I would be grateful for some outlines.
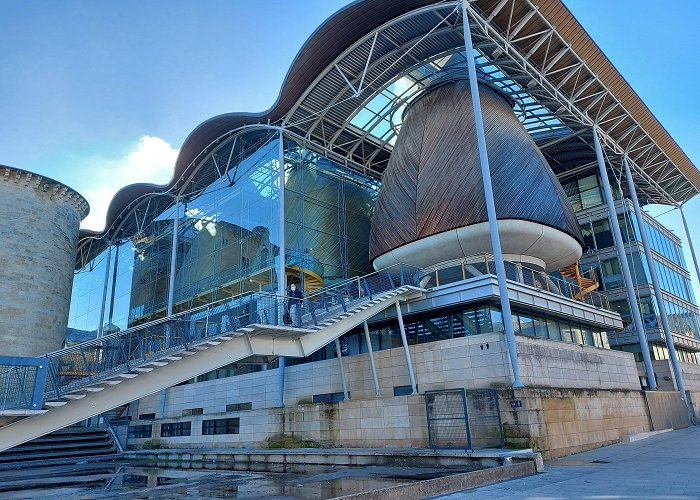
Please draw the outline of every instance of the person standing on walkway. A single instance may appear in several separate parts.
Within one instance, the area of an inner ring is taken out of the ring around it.
[[[301,290],[297,289],[295,284],[290,284],[290,290],[288,295],[287,310],[291,318],[292,326],[300,326],[301,320],[301,308],[303,301],[303,295]]]

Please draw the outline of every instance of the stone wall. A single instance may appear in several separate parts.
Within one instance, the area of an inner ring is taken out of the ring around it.
[[[650,431],[651,427],[647,406],[642,391],[581,389],[526,388],[501,390],[501,410],[507,447],[529,447],[542,452],[545,459],[549,459],[580,452],[618,442],[625,436]]]
[[[62,347],[67,324],[80,220],[87,215],[88,205],[82,197],[62,184],[22,170],[0,167],[0,259],[0,296],[2,300],[2,311],[0,315],[0,341],[2,345],[2,356],[39,356]]]
[[[589,389],[614,389],[637,390],[641,389],[634,357],[625,352],[561,342],[555,342],[544,339],[521,336],[516,336],[521,378],[525,386]]]

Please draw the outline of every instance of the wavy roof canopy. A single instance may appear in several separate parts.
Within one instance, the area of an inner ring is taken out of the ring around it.
[[[466,73],[460,2],[439,0],[359,0],[340,10],[316,30],[300,50],[287,75],[276,103],[267,113],[229,113],[212,118],[199,125],[182,144],[173,179],[166,187],[140,184],[123,188],[110,203],[106,230],[100,234],[84,232],[82,236],[118,238],[134,228],[138,207],[145,203],[148,193],[184,193],[197,178],[208,179],[242,159],[246,148],[240,145],[234,156],[232,142],[255,144],[272,131],[263,129],[266,124],[283,127],[289,137],[340,162],[380,179],[390,156],[405,105],[437,79]],[[475,0],[467,5],[480,78],[498,87],[514,100],[519,118],[538,142],[549,149],[544,153],[562,179],[590,160],[592,124],[598,124],[605,148],[611,156],[627,153],[642,202],[673,204],[685,202],[700,191],[700,173],[560,0]],[[160,196],[158,203],[149,202],[151,208],[172,204],[172,196]],[[572,154],[573,145],[580,149],[581,155]],[[227,162],[221,151],[230,151]]]

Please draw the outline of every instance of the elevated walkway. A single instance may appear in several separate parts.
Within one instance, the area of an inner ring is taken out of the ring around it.
[[[49,371],[44,406],[47,411],[29,416],[0,428],[0,452],[65,427],[234,362],[272,360],[278,357],[306,357],[397,302],[422,297],[423,290],[408,284],[407,269],[397,267],[360,278],[355,278],[305,297],[302,303],[292,303],[285,297],[259,293],[249,293],[84,343],[47,355]],[[291,305],[293,325],[284,325],[284,318]]]

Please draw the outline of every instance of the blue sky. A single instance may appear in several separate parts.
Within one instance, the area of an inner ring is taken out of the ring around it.
[[[137,181],[168,182],[177,150],[193,127],[214,115],[234,111],[263,111],[273,104],[291,61],[314,29],[348,1],[334,0],[208,0],[199,2],[179,0],[132,0],[110,1],[78,0],[16,2],[0,0],[0,117],[0,163],[30,170],[64,182],[89,198],[95,213],[88,225],[98,228],[104,223],[103,212],[112,193],[124,184]],[[677,0],[671,4],[649,0],[564,0],[576,17],[696,165],[700,165],[700,102],[697,98],[700,67],[696,62],[699,34],[692,21],[700,17],[700,2]],[[694,238],[699,247],[700,202],[696,198],[685,207]],[[684,238],[676,211],[661,216],[660,220]],[[664,213],[668,207],[649,207],[653,213]]]

